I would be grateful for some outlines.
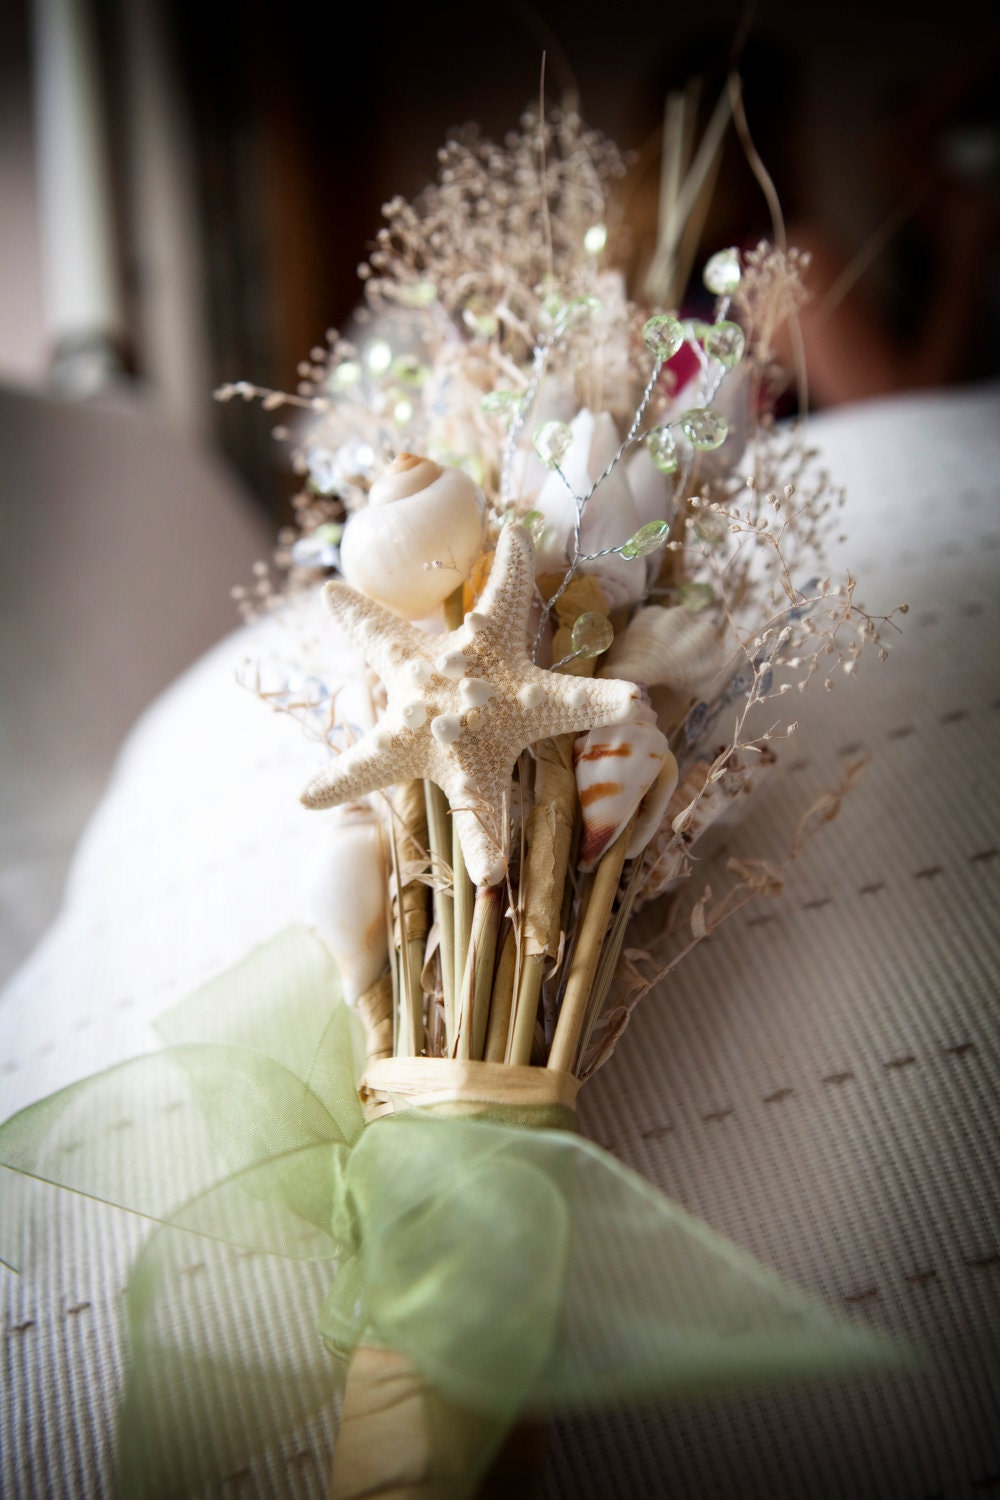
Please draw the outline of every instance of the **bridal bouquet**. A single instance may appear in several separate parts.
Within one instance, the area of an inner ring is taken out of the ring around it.
[[[780,887],[782,868],[746,850],[707,885],[702,855],[766,781],[781,786],[781,743],[794,732],[800,693],[816,678],[829,689],[869,648],[884,657],[886,624],[858,605],[853,580],[827,577],[822,550],[841,499],[795,430],[773,420],[787,377],[776,362],[777,337],[803,300],[802,258],[782,247],[722,248],[703,267],[712,320],[632,301],[616,262],[626,228],[614,215],[620,153],[569,113],[527,117],[501,146],[466,131],[442,149],[438,179],[412,204],[394,198],[362,278],[367,296],[348,338],[333,332],[303,365],[295,394],[238,384],[219,391],[297,415],[277,430],[302,481],[294,521],[242,600],[244,616],[273,615],[286,651],[247,661],[242,680],[314,738],[317,765],[300,798],[318,814],[311,923],[277,936],[161,1022],[166,1048],[27,1109],[0,1130],[0,1157],[9,1166],[143,1213],[165,1227],[136,1272],[131,1313],[135,1356],[123,1414],[123,1487],[138,1494],[182,1494],[275,1434],[275,1382],[302,1393],[302,1413],[336,1397],[310,1374],[319,1355],[345,1376],[331,1494],[469,1496],[492,1469],[537,1463],[523,1436],[546,1414],[634,1397],[679,1397],[754,1381],[879,1367],[897,1352],[780,1281],[574,1132],[577,1090],[610,1056],[640,997],[744,900]],[[263,1393],[251,1422],[209,1420],[203,1443],[177,1439],[156,1371],[217,1368],[171,1311],[171,1244],[190,1234],[281,1262],[330,1265],[313,1350],[244,1362],[233,1389]],[[66,1159],[66,1140],[93,1139],[124,1089],[149,1099],[183,1090],[178,1129],[156,1173],[94,1150]],[[803,810],[790,854],[836,810],[857,766]]]

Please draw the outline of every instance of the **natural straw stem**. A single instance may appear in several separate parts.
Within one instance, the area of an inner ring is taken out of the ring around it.
[[[486,1039],[497,942],[502,914],[502,887],[482,885],[476,889],[470,940],[465,964],[461,995],[461,1005],[456,1044],[456,1057],[482,1060]]]
[[[395,792],[393,829],[395,846],[398,857],[396,870],[397,894],[395,903],[396,941],[400,957],[400,986],[402,997],[401,1025],[397,1042],[397,1052],[401,1055],[420,1055],[424,1045],[423,998],[421,979],[428,928],[427,887],[420,878],[407,879],[399,863],[423,865],[428,845],[428,831],[423,782],[415,780],[400,785]]]
[[[590,997],[623,867],[635,816],[602,857],[594,875],[586,898],[547,1066],[551,1069],[573,1072],[590,1002]]]
[[[476,888],[468,874],[458,833],[452,817],[451,822],[454,911],[454,979],[456,994],[456,1006],[460,1005],[460,995],[472,931]]]
[[[632,912],[642,870],[642,858],[633,858],[629,877],[622,887],[618,905],[602,953],[592,988],[580,1041],[579,1066],[584,1064],[591,1035],[612,987],[626,932]]]
[[[503,1063],[506,1058],[509,1026],[514,997],[514,987],[517,964],[517,933],[511,925],[502,944],[491,996],[487,1034],[484,1052],[484,1061]]]
[[[530,1061],[534,1038],[538,1007],[544,976],[545,954],[534,954],[523,958],[505,1061],[512,1065],[528,1065]]]
[[[393,988],[391,975],[387,973],[357,999],[355,1007],[364,1024],[366,1036],[366,1052],[368,1060],[372,1061],[393,1055]]]
[[[533,804],[526,827],[526,856],[521,882],[521,899],[523,943],[521,968],[511,1022],[506,1058],[509,1063],[525,1064],[529,1063],[546,958],[554,960],[559,954],[562,922],[563,894],[567,881],[577,800],[577,789],[572,757],[574,735],[565,735],[541,742],[536,748]]]
[[[434,903],[439,935],[439,946],[445,1019],[446,1045],[450,1053],[455,1023],[454,914],[453,892],[441,888],[446,872],[451,870],[451,831],[447,800],[443,791],[428,780],[425,784],[425,797],[429,843],[435,892]]]

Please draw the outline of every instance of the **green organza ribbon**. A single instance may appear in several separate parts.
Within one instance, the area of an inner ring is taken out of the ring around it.
[[[31,1254],[30,1235],[52,1229],[51,1202],[41,1214],[15,1202],[26,1178],[57,1185],[153,1220],[156,1227],[133,1267],[127,1299],[131,1360],[121,1424],[120,1462],[123,1494],[188,1495],[208,1479],[232,1473],[275,1438],[288,1439],[335,1401],[347,1359],[360,1341],[404,1353],[436,1392],[501,1429],[519,1413],[561,1411],[635,1397],[673,1397],[784,1378],[856,1372],[900,1363],[897,1346],[835,1316],[682,1210],[596,1146],[570,1133],[403,1110],[366,1127],[356,1093],[364,1046],[353,1015],[340,1003],[337,970],[321,942],[294,927],[161,1018],[165,1048],[82,1081],[22,1111],[0,1128],[0,1180],[8,1190],[0,1252],[11,1265]]]

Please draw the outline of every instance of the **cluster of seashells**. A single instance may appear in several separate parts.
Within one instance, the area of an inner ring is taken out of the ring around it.
[[[490,518],[482,491],[463,469],[402,452],[371,485],[367,504],[351,513],[340,544],[340,567],[346,583],[409,620],[440,630],[442,606],[489,556]],[[591,730],[577,739],[573,756],[582,828],[577,866],[582,873],[593,871],[607,850],[629,829],[626,857],[635,860],[660,833],[678,788],[680,768],[649,700],[634,721]],[[690,702],[722,669],[727,652],[719,626],[709,613],[694,614],[684,607],[641,604],[650,584],[649,559],[614,554],[583,566],[623,625],[597,667],[597,675],[663,690],[671,701]],[[384,966],[388,940],[386,891],[389,875],[384,835],[375,809],[365,801],[336,809],[311,882],[311,916],[340,965],[347,1001],[353,1001],[375,981]],[[619,544],[645,522],[669,519],[670,491],[642,448],[623,473],[617,468],[594,489],[586,514],[588,552]],[[526,508],[536,513],[536,574],[565,572],[573,517],[566,514],[564,481],[550,473],[528,497]],[[582,489],[589,488],[609,463],[620,442],[609,417],[581,412],[574,424],[577,453],[567,455],[564,473]]]

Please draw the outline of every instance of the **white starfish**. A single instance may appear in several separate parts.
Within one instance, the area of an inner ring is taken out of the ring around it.
[[[462,626],[446,635],[430,635],[342,582],[330,582],[323,591],[328,609],[387,687],[387,709],[377,725],[310,782],[301,796],[307,808],[326,808],[402,781],[426,777],[443,789],[451,806],[468,872],[476,884],[497,884],[505,877],[511,780],[517,756],[540,739],[626,721],[640,705],[639,689],[630,682],[561,675],[536,666],[528,655],[528,621],[534,587],[534,547],[529,533],[519,524],[502,529],[489,579],[475,611],[466,615]]]

